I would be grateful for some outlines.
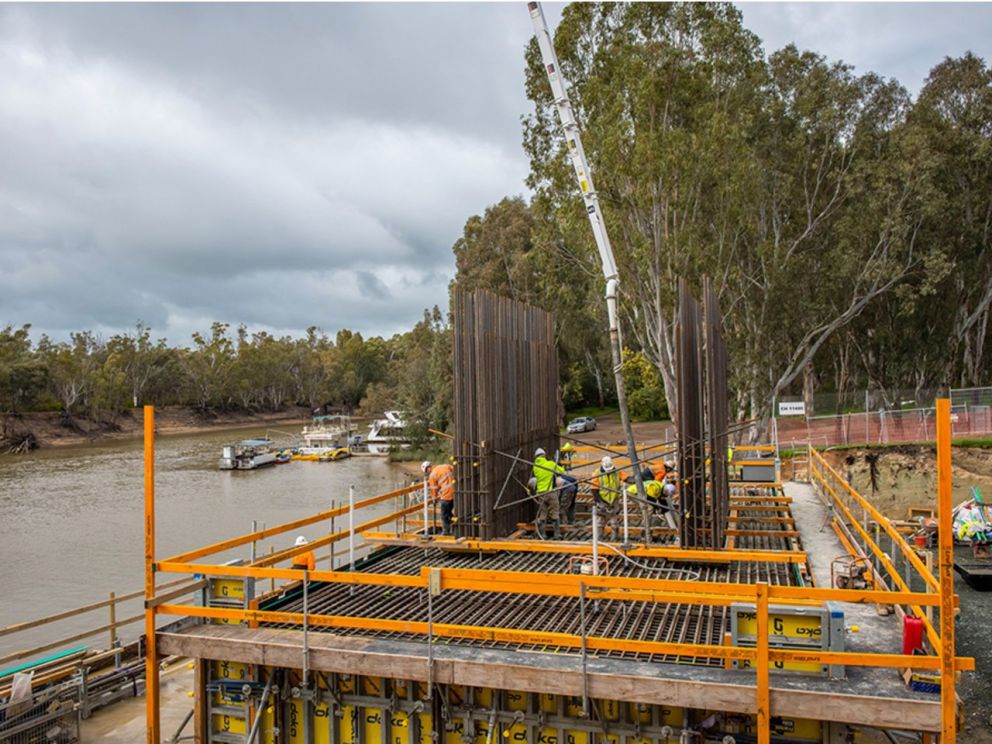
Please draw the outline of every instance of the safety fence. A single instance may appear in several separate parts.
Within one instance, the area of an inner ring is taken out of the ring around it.
[[[974,669],[974,659],[955,657],[953,635],[953,581],[949,567],[952,554],[942,548],[951,539],[949,521],[950,478],[949,409],[944,405],[941,415],[940,463],[941,508],[947,507],[947,515],[941,514],[940,582],[910,554],[903,554],[927,587],[925,591],[913,591],[898,577],[890,560],[866,531],[861,536],[891,577],[894,589],[881,582],[871,589],[845,589],[770,585],[764,582],[744,584],[565,573],[544,573],[423,566],[418,574],[362,572],[351,562],[345,570],[306,570],[279,566],[307,550],[345,540],[354,541],[356,534],[426,507],[418,503],[355,527],[353,517],[348,531],[332,533],[305,546],[291,548],[246,565],[193,562],[242,544],[331,518],[330,511],[160,560],[154,557],[154,472],[147,465],[153,458],[153,433],[146,427],[146,526],[146,575],[177,573],[259,580],[299,581],[304,591],[311,582],[405,588],[420,591],[430,614],[433,597],[444,592],[475,592],[489,595],[550,596],[575,598],[579,615],[584,617],[587,599],[608,599],[626,602],[719,607],[742,602],[754,605],[756,622],[755,646],[638,640],[586,634],[584,624],[578,632],[549,632],[519,627],[496,627],[437,622],[429,613],[426,622],[403,619],[308,612],[304,594],[303,612],[272,611],[251,607],[207,607],[176,603],[173,593],[156,596],[153,583],[148,582],[146,627],[154,628],[156,614],[192,617],[256,627],[260,624],[287,624],[302,628],[304,649],[308,628],[371,629],[417,635],[425,639],[428,659],[436,637],[582,649],[583,656],[590,651],[619,651],[742,662],[757,670],[755,707],[759,744],[771,741],[770,674],[773,666],[784,664],[836,665],[941,671],[942,742],[954,741],[954,672]],[[915,614],[923,608],[940,608],[940,632],[928,626],[929,652],[921,655],[771,648],[769,632],[769,605],[802,607],[825,602],[909,606]],[[635,545],[638,555],[692,563],[704,562],[709,551],[719,555],[718,561],[782,561],[780,551],[733,550],[711,551]],[[158,685],[153,644],[149,656],[149,742],[158,742]],[[816,478],[836,494],[838,475],[814,453]],[[894,542],[890,523],[851,490],[847,493]],[[414,492],[417,485],[355,503],[352,508]],[[587,555],[589,545],[558,543],[553,550]],[[534,544],[504,544],[499,549],[535,550]],[[612,545],[613,550],[622,551],[626,546]],[[154,418],[146,412],[146,423]]]
[[[780,447],[786,449],[800,448],[809,445],[817,447],[864,444],[870,445],[925,442],[933,442],[935,438],[936,409],[932,407],[886,410],[813,417],[775,417],[774,426]],[[963,438],[992,434],[992,405],[963,402],[951,410],[951,429],[953,438]]]

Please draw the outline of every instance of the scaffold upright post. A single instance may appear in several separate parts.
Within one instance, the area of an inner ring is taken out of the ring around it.
[[[159,697],[159,673],[155,634],[156,614],[155,607],[150,604],[155,596],[155,519],[154,486],[154,406],[144,406],[144,507],[145,529],[145,607],[146,679],[146,744],[160,744]]]
[[[951,425],[949,399],[938,399],[936,403],[937,413],[936,427],[938,500],[938,560],[940,603],[941,710],[941,744],[954,744],[956,737],[955,657],[954,616],[954,567],[952,517]]]
[[[756,587],[756,638],[757,656],[756,660],[757,676],[756,684],[757,692],[757,724],[758,744],[770,744],[770,703],[769,646],[768,585],[764,582],[759,582]]]

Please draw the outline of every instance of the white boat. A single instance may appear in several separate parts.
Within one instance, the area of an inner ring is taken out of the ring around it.
[[[222,455],[219,461],[219,469],[224,470],[249,470],[276,464],[277,454],[273,441],[266,438],[243,440],[234,444],[226,445],[222,448]]]
[[[410,446],[410,439],[406,430],[407,424],[402,413],[398,411],[384,411],[383,418],[373,420],[364,442],[369,453],[376,454],[386,454],[393,449],[405,448]]]
[[[309,452],[332,451],[348,446],[350,437],[355,431],[351,424],[349,417],[341,415],[324,415],[322,416],[314,416],[311,424],[304,427],[302,434],[303,444],[302,448]]]

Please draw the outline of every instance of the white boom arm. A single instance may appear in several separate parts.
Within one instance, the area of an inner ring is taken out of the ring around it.
[[[566,81],[561,71],[541,5],[537,2],[528,2],[528,8],[560,120],[565,133],[567,146],[598,249],[606,282],[606,297],[616,390],[622,423],[628,443],[628,451],[640,498],[646,499],[636,452],[636,446],[626,404],[625,391],[622,375],[622,358],[617,307],[619,280],[616,264],[601,209],[566,88]],[[624,542],[629,543],[626,520],[624,530]],[[625,488],[623,492],[625,515],[627,495]],[[650,530],[645,530],[645,539],[650,541]]]

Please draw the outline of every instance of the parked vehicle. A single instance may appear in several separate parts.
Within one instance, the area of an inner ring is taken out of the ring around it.
[[[574,419],[567,425],[567,433],[581,433],[595,430],[597,425],[596,419],[592,417],[579,417]]]

